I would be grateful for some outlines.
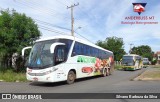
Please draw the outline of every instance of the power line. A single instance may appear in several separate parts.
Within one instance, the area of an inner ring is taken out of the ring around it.
[[[44,30],[45,30],[59,34],[65,35],[69,35],[67,33],[63,32],[53,29],[46,27],[47,26],[38,25],[38,28],[40,28]],[[71,29],[64,28],[59,26],[55,26],[55,27],[63,29],[69,30]],[[53,25],[46,22],[35,19],[32,20],[36,20],[42,22],[46,24]],[[0,7],[1,10],[6,10],[4,11],[8,10],[9,12],[13,12],[11,10],[5,9],[4,9]]]
[[[58,34],[67,35],[66,33],[63,32],[61,32],[57,30],[54,30],[54,29],[49,28],[45,26],[41,26],[41,25],[38,26],[40,28],[44,30],[46,30],[51,32],[53,32]],[[35,21],[45,25],[48,25],[53,27],[61,28],[61,29],[71,30],[67,28],[61,27],[60,26],[56,26],[46,22],[43,21],[40,21],[40,20],[34,19]],[[77,34],[83,38],[91,42],[91,41],[84,37],[85,37],[77,33],[75,33]],[[74,5],[71,5],[71,7],[68,8],[73,8],[74,6],[77,6],[78,4],[76,5],[74,4]],[[32,7],[32,6],[29,6],[30,8],[35,9],[35,8]],[[25,4],[21,3],[22,5],[28,6],[28,5],[25,5]],[[72,30],[74,32],[74,29]],[[73,6],[73,7],[72,6]],[[37,10],[37,9],[36,9]],[[40,11],[40,10],[39,10]],[[43,12],[43,11],[42,11]]]
[[[82,9],[85,9],[80,6],[78,6],[79,10],[84,14],[82,15],[85,15],[89,18],[93,18],[97,19],[96,18],[92,16],[91,17],[87,11],[87,13]],[[100,28],[101,25],[99,23],[95,22],[93,22],[97,24],[95,25],[99,25]],[[102,33],[105,33],[100,30],[99,31]],[[85,26],[89,26],[87,25],[89,24],[85,25]],[[83,28],[85,27],[83,26],[82,26]],[[95,21],[95,20],[94,19],[94,21]],[[79,23],[78,22],[78,24],[79,24]]]
[[[66,33],[55,30],[51,29],[52,28],[48,28],[44,26],[39,25],[41,26],[38,27],[44,30],[45,30],[56,33],[62,35],[69,35]],[[90,40],[80,34],[76,32],[75,33],[84,39],[94,44],[94,43],[90,41]]]
[[[94,42],[92,42],[88,39],[80,34],[74,31],[73,24],[74,24],[73,11],[72,9],[74,6],[78,6],[79,4],[79,3],[76,5],[75,4],[70,6],[71,7],[66,6],[68,7],[66,8],[71,8],[71,18],[72,22],[71,20],[72,32],[71,30],[72,34],[73,37],[74,33],[74,32],[80,36],[81,37],[87,40],[92,43]],[[86,26],[86,25],[85,24],[85,26]]]
[[[58,28],[68,30],[72,30],[64,27],[63,27],[55,25],[52,24],[47,22],[36,19],[32,19],[34,20],[38,23],[45,25],[48,25],[49,26]],[[13,12],[7,9],[4,9],[0,7],[0,9],[5,11],[8,10],[9,12]]]
[[[18,2],[16,1],[16,3],[18,3],[22,5],[31,8],[32,9],[43,13],[49,13],[49,12],[47,12],[47,10],[43,11],[37,8],[34,8],[34,7],[26,4],[26,3],[23,3],[23,2]],[[52,14],[56,14],[52,12]],[[51,12],[50,13],[51,13]]]
[[[28,4],[29,4],[33,6],[36,6],[40,8],[43,6],[45,5],[43,4],[41,4],[37,2],[33,1],[27,2],[29,1],[23,0]],[[57,15],[58,12],[61,16],[61,13],[56,11],[55,9],[49,7],[49,4],[47,7],[47,10],[52,12],[55,11]],[[59,7],[58,7],[59,9],[63,9]],[[57,8],[57,5],[56,7]],[[65,8],[65,7],[64,6],[64,8]],[[54,8],[55,8],[55,7],[54,7]]]
[[[69,17],[63,17],[62,15],[60,14],[54,13],[56,12],[51,12],[47,10],[46,11],[48,12],[45,12],[42,10],[34,7],[33,3],[31,7],[31,5],[27,5],[27,4],[20,2],[16,2],[22,5],[24,5],[32,9],[42,13],[45,14],[43,13],[47,14],[46,13],[50,15],[55,15],[52,17],[56,18],[54,17],[60,18],[56,16],[61,15],[59,16],[64,18],[61,18],[65,20],[70,19]],[[37,5],[37,6],[41,7],[42,6]],[[18,6],[20,6],[19,4]],[[32,8],[32,6],[33,6],[33,7]],[[54,9],[54,11],[55,11],[55,10]]]
[[[59,0],[55,0],[57,1],[61,4],[65,6],[68,6]],[[73,4],[74,4],[74,2],[70,2]],[[77,25],[76,22],[75,23],[74,21],[75,25]],[[66,1],[67,3],[69,2],[67,1]],[[74,19],[76,19],[75,17]]]
[[[37,19],[33,19],[38,23],[40,23],[44,25],[48,25],[49,26],[58,28],[68,30],[72,30],[64,27],[63,27],[51,24],[52,23],[45,22]]]
[[[57,12],[53,12],[53,11],[47,9],[46,11],[45,9],[43,10],[42,11],[40,7],[36,8],[35,8],[33,4],[29,5],[25,4],[27,3],[20,2],[16,2],[22,5],[26,6],[34,10],[38,11],[42,13],[45,13],[46,15],[46,13],[50,15],[55,15],[53,16],[58,15]],[[61,15],[60,13],[59,15]],[[31,5],[32,5],[32,6],[31,7]],[[55,10],[54,9],[54,11],[55,11]]]
[[[68,6],[59,0],[55,0],[57,1],[61,4],[65,6]]]
[[[80,34],[76,32],[75,33],[84,39],[94,44],[94,43],[85,37]]]
[[[45,27],[47,26],[38,25],[38,28],[40,28],[47,31],[57,33],[55,34],[64,35],[70,35],[64,32],[59,31],[51,28]],[[92,42],[88,39],[80,34],[76,32],[75,33],[84,39],[85,39],[90,42],[92,43],[94,42]],[[51,25],[54,26],[51,24],[37,19],[32,19],[40,22],[41,22],[45,24]],[[0,7],[0,9],[5,10],[7,9],[4,9]],[[71,29],[64,28],[64,29],[69,30]],[[53,27],[57,27],[59,26],[55,26]],[[60,27],[58,28],[62,28],[64,27]],[[9,11],[10,11],[10,10],[9,9]]]
[[[49,31],[59,34],[65,35],[69,35],[67,33],[63,32],[53,29],[46,27],[47,26],[38,25],[39,28]]]
[[[70,2],[67,1],[69,0],[63,0],[69,5],[73,4]]]

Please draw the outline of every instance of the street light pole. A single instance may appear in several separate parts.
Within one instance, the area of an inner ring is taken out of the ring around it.
[[[73,31],[76,32],[76,30],[83,28],[79,26],[78,28]]]

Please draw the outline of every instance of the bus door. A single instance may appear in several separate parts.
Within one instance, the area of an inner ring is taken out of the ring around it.
[[[56,57],[54,57],[55,63],[55,65],[57,65],[66,61],[67,58],[66,47],[65,45],[58,45],[57,47],[56,45],[55,52],[54,56]]]
[[[58,68],[57,72],[55,74],[55,79],[53,80],[57,81],[61,81],[66,80],[66,75],[67,69],[65,67],[66,64],[64,63],[67,59],[67,49],[65,44],[63,45],[64,44],[61,44],[51,47],[51,49],[54,49],[54,57],[53,58],[55,67]]]

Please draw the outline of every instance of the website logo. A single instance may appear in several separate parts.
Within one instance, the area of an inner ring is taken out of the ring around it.
[[[2,94],[2,99],[11,99],[11,94]]]
[[[132,3],[133,5],[133,11],[138,13],[139,15],[143,12],[145,11],[145,7],[147,3]]]

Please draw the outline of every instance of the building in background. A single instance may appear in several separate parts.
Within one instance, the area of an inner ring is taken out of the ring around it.
[[[160,51],[156,52],[153,56],[153,57],[152,61],[151,61],[153,65],[158,64],[160,65]]]
[[[160,64],[160,52],[159,50],[156,54],[157,60],[157,64]]]

